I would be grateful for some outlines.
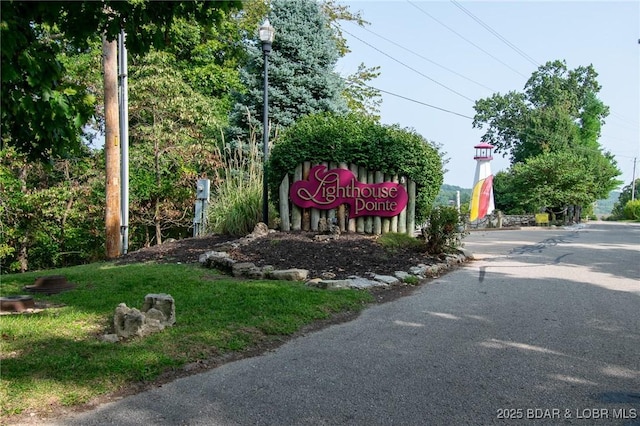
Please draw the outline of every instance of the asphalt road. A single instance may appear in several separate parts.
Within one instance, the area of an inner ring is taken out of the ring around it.
[[[640,225],[597,222],[577,227],[511,231],[473,232],[464,242],[478,259],[427,284],[410,296],[365,310],[357,319],[298,338],[263,356],[230,363],[208,372],[184,378],[147,392],[104,405],[92,411],[57,421],[58,425],[470,425],[505,424],[640,425]]]

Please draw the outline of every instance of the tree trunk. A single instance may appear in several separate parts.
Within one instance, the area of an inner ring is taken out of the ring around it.
[[[149,226],[145,225],[144,227],[145,231],[145,240],[144,247],[150,247],[151,245],[149,231]]]

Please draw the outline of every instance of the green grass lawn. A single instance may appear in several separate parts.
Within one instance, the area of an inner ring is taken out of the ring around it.
[[[48,271],[0,276],[0,296],[30,294],[22,290],[23,286],[33,284],[36,277],[44,275],[65,275],[68,281],[77,284],[75,289],[55,295],[33,294],[35,301],[45,301],[61,306],[48,308],[38,313],[0,316],[0,400],[1,418],[26,412],[44,412],[48,406],[71,406],[84,403],[97,396],[116,391],[133,383],[155,379],[164,371],[216,355],[248,348],[263,340],[294,333],[305,325],[338,312],[360,310],[372,299],[369,293],[355,290],[326,291],[307,287],[302,283],[278,281],[242,281],[219,275],[214,271],[195,265],[163,264],[134,264],[118,266],[110,263],[99,263]],[[176,308],[176,324],[146,338],[136,338],[114,344],[101,341],[98,336],[113,332],[113,314],[119,302],[140,310],[145,296],[150,293],[166,293],[174,297]]]

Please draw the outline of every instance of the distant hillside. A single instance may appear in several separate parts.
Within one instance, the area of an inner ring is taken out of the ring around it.
[[[594,213],[598,216],[605,215],[610,215],[615,203],[617,202],[621,193],[620,191],[612,191],[607,199],[597,201],[594,209]]]
[[[441,205],[449,205],[456,206],[456,192],[460,190],[460,203],[462,204],[469,203],[471,198],[472,190],[471,188],[462,188],[457,186],[444,184],[441,187],[439,192],[434,201],[434,205],[440,206]]]

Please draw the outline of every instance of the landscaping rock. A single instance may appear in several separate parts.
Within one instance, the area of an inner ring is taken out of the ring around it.
[[[474,255],[473,254],[470,250],[464,248],[460,248],[458,249],[463,257],[467,260],[472,260],[474,259]]]
[[[165,327],[175,324],[175,304],[173,299],[170,295],[164,294],[147,294],[141,311],[135,308],[130,308],[124,303],[119,304],[116,309],[114,315],[114,320],[115,336],[118,338],[143,337],[153,333],[163,331]],[[103,340],[106,340],[106,336],[103,336]]]
[[[253,279],[262,279],[264,275],[262,269],[257,267],[254,263],[246,262],[242,262],[233,264],[232,269],[232,273],[234,277],[245,277]]]
[[[294,269],[280,270],[275,270],[270,273],[270,278],[278,280],[301,281],[306,280],[309,273],[309,271],[304,269],[300,269],[292,268]]]
[[[100,336],[100,339],[105,342],[110,343],[116,343],[120,340],[117,334],[107,334]]]
[[[213,269],[217,269],[224,272],[231,273],[233,265],[237,262],[231,258],[227,252],[212,251],[208,251],[199,257],[199,263],[206,267]]]
[[[427,265],[422,263],[409,267],[407,271],[398,270],[394,271],[393,276],[372,273],[365,273],[366,278],[358,276],[350,276],[346,279],[336,279],[336,273],[328,271],[322,272],[320,277],[308,278],[310,271],[306,269],[296,268],[294,264],[291,269],[274,270],[273,266],[268,265],[261,268],[250,262],[240,262],[235,260],[226,252],[210,251],[200,256],[200,262],[203,266],[230,273],[234,276],[255,279],[270,279],[279,280],[306,281],[307,285],[325,289],[355,288],[362,289],[375,287],[396,285],[405,282],[410,282],[414,284],[416,279],[423,280],[428,277],[435,278],[445,271],[474,257],[468,250],[460,249],[457,254],[440,255],[438,263]],[[322,241],[336,239],[340,234],[339,228],[329,223],[329,234],[314,235],[310,238],[316,241]],[[267,235],[271,232],[262,224],[257,224],[253,233],[248,235],[239,241],[247,242]]]
[[[397,284],[400,282],[398,278],[392,276],[384,275],[375,275],[373,278],[374,281],[377,281],[388,285],[392,285]]]
[[[329,290],[343,289],[350,288],[351,282],[351,280],[323,280],[319,282],[319,287],[322,288]]]
[[[418,277],[422,279],[424,278],[427,272],[428,267],[424,264],[420,264],[420,265],[412,267],[409,269],[409,273]]]
[[[404,271],[395,271],[393,275],[401,281],[404,282],[407,278],[415,276]]]
[[[167,294],[147,294],[140,312],[144,312],[146,317],[156,319],[164,325],[170,326],[175,324],[176,320],[175,313],[175,303],[173,297]]]
[[[142,327],[144,323],[144,316],[138,309],[130,308],[125,304],[121,302],[115,310],[114,319],[114,325],[117,336],[127,338],[141,334]]]

